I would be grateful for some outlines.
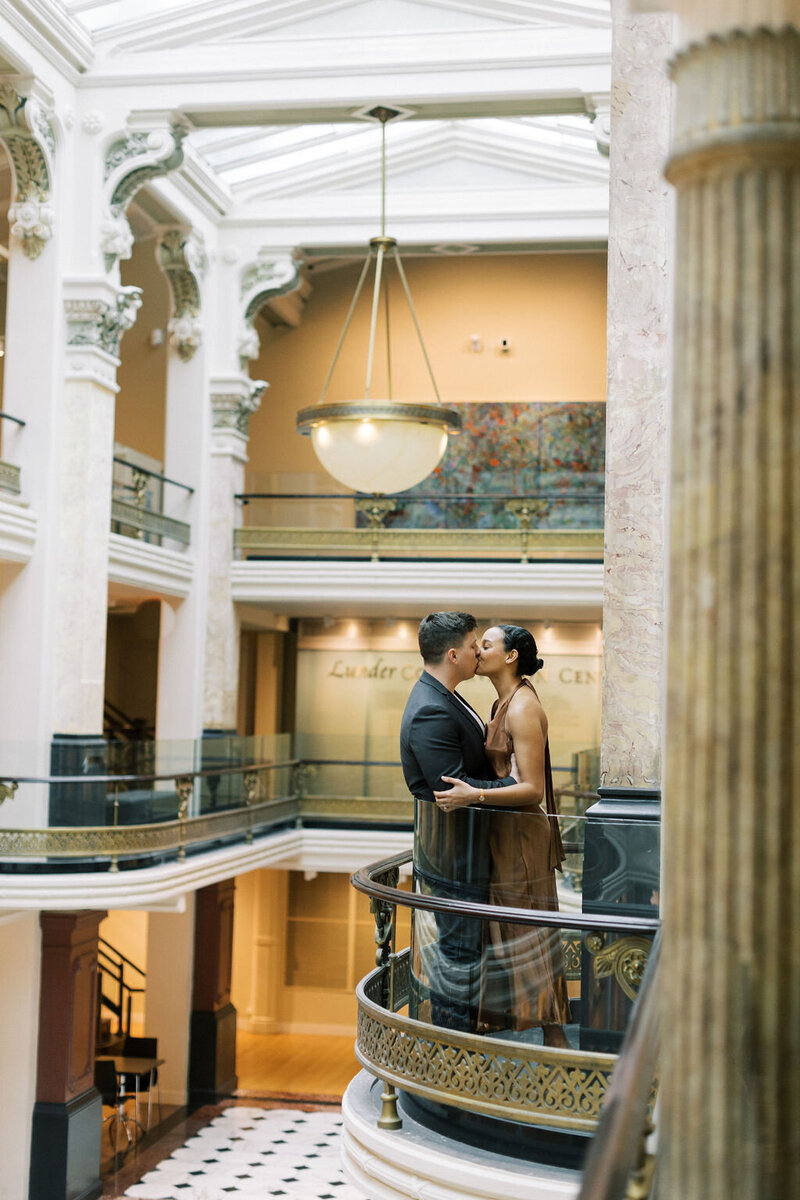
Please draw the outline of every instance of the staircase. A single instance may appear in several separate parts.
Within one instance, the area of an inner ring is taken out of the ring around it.
[[[98,991],[96,1053],[107,1054],[119,1050],[130,1033],[133,996],[145,994],[146,973],[101,936],[98,945]]]

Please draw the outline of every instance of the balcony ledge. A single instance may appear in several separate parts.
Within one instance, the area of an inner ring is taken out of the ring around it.
[[[406,616],[430,609],[467,609],[486,614],[500,612],[519,617],[550,617],[554,612],[580,619],[598,619],[602,609],[603,562],[542,562],[518,563],[450,561],[430,562],[299,560],[250,560],[231,564],[231,583],[235,602],[266,604],[287,615],[345,614]]]
[[[183,552],[176,551],[118,534],[110,533],[109,538],[109,581],[156,593],[185,598],[190,593],[196,563]]]
[[[363,864],[411,848],[411,832],[342,829],[334,830],[290,829],[257,837],[252,844],[238,841],[217,849],[190,855],[185,861],[172,861],[134,870],[62,873],[0,874],[0,920],[4,910],[70,910],[90,907],[95,909],[180,908],[185,895],[205,886],[261,868],[351,873]]]
[[[38,521],[36,514],[22,501],[9,496],[1,496],[0,501],[0,560],[9,562],[26,563],[32,558],[36,540]]]
[[[362,1071],[348,1086],[343,1099],[342,1112],[344,1128],[342,1158],[345,1174],[360,1192],[377,1200],[396,1200],[410,1196],[433,1196],[456,1200],[506,1200],[510,1195],[522,1200],[572,1200],[578,1193],[580,1178],[577,1171],[526,1160],[516,1160],[487,1148],[479,1149],[441,1136],[414,1121],[407,1111],[402,1111],[403,1127],[397,1131],[387,1131],[376,1127],[381,1108],[382,1083]]]

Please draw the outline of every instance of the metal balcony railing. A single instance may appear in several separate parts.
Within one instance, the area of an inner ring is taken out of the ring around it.
[[[414,920],[433,914],[490,924],[501,922],[504,929],[552,930],[575,955],[586,957],[583,978],[607,978],[609,964],[597,947],[613,941],[617,963],[627,956],[628,965],[619,979],[635,997],[639,990],[654,939],[661,925],[658,919],[508,907],[461,900],[399,889],[399,870],[411,862],[410,851],[361,869],[352,878],[353,887],[370,897],[376,926],[377,968],[359,984],[356,1056],[364,1068],[384,1082],[383,1108],[377,1125],[396,1130],[402,1123],[397,1111],[397,1090],[474,1114],[583,1134],[597,1129],[607,1096],[611,1096],[618,1055],[576,1049],[553,1048],[503,1034],[461,1032],[412,1017],[401,1011],[409,1004],[414,986],[415,961],[413,948],[396,951],[397,907],[412,908]],[[654,1104],[653,1073],[650,1069],[639,1126],[632,1131],[632,1141],[640,1143],[645,1113]],[[429,918],[424,937],[433,937]],[[574,969],[567,977],[577,979]]]
[[[6,461],[0,457],[0,490],[15,495],[19,495],[21,490],[21,478],[19,466]],[[0,421],[8,421],[21,429],[26,426],[26,421],[0,410]]]
[[[599,560],[602,556],[603,492],[584,490],[556,490],[517,494],[404,494],[392,497],[331,493],[237,493],[248,519],[234,534],[234,551],[242,557],[335,557],[381,559],[431,559],[466,558],[528,562],[531,558]]]
[[[163,513],[165,484],[180,489],[190,495],[194,492],[193,488],[153,470],[134,464],[123,458],[114,455],[114,473],[111,512],[111,532],[161,546],[165,541],[188,547],[191,540],[191,529],[188,523]]]

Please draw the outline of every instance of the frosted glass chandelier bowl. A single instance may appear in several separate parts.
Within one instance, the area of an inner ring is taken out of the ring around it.
[[[314,405],[302,410],[297,417],[297,431],[311,436],[316,455],[327,472],[345,486],[362,493],[392,494],[409,489],[428,477],[440,461],[446,449],[448,433],[457,433],[461,426],[460,414],[441,405],[405,403],[386,400]]]

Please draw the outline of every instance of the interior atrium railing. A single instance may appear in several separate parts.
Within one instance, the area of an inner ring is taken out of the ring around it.
[[[633,1009],[660,921],[652,918],[582,912],[562,906],[560,911],[471,902],[433,891],[423,894],[416,879],[411,892],[398,887],[400,870],[412,861],[411,853],[403,853],[360,870],[352,878],[353,887],[370,897],[376,926],[377,968],[359,984],[356,1056],[364,1068],[384,1082],[383,1108],[377,1124],[390,1130],[403,1122],[397,1110],[397,1091],[423,1102],[528,1126],[542,1126],[568,1134],[587,1135],[596,1129],[618,1064],[617,1054],[594,1049],[603,1039],[602,1020],[618,1024],[620,1034]],[[505,976],[520,969],[521,953],[528,969],[541,967],[543,957],[558,957],[573,1005],[581,1009],[577,1022],[562,1025],[568,1048],[542,1044],[534,1021],[520,1020],[522,1000],[512,981],[504,999],[500,996]],[[457,925],[473,925],[484,948],[479,963],[469,964],[464,953],[449,957],[441,950]],[[412,912],[410,947],[397,950],[398,909]],[[513,966],[499,954],[497,929],[517,939]],[[591,1005],[601,991],[612,1001],[603,1008]],[[644,1108],[653,1090],[651,1073]],[[467,1021],[452,1019],[462,1009]]]
[[[404,494],[393,497],[327,493],[241,493],[236,496],[243,506],[243,526],[235,531],[234,548],[244,558],[309,556],[389,558],[482,558],[528,562],[532,558],[568,558],[597,559],[602,558],[603,492],[557,490],[524,494]]]
[[[5,491],[14,495],[19,495],[21,488],[21,477],[20,468],[16,465],[6,461],[0,456],[0,490]],[[25,427],[26,422],[22,419],[0,410],[0,422],[5,421],[9,422],[21,429]]]
[[[111,523],[112,532],[161,546],[165,541],[188,547],[191,539],[191,529],[188,523],[164,512],[164,485],[180,489],[188,495],[193,495],[193,488],[157,472],[131,462],[116,455],[113,460],[114,466]]]

